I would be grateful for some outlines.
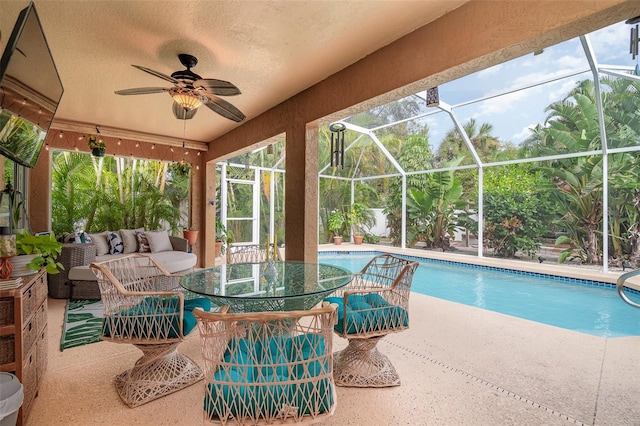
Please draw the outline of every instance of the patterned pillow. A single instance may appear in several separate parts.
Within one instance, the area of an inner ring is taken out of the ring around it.
[[[139,231],[136,230],[136,236],[138,240],[139,249],[138,252],[141,253],[151,253],[150,248],[148,240],[146,236],[145,232]]]
[[[107,231],[106,234],[109,245],[109,254],[119,254],[123,253],[124,247],[122,240],[118,232]]]

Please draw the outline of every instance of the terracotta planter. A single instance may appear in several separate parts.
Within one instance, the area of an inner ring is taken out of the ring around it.
[[[343,237],[341,236],[335,236],[333,237],[334,241],[334,244],[339,245],[342,243],[343,239]]]
[[[363,243],[364,236],[362,235],[354,235],[353,237],[355,245],[359,245]]]
[[[199,231],[195,230],[183,230],[183,237],[188,240],[189,245],[193,245],[196,243],[198,236]]]
[[[222,241],[215,241],[214,252],[215,259],[216,258],[220,257],[221,253],[221,250],[223,243]]]

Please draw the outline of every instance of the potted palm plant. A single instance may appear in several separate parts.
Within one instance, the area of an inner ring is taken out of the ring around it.
[[[353,238],[355,244],[362,244],[365,235],[364,226],[372,226],[374,218],[372,212],[363,203],[355,202],[350,207],[347,216],[347,221],[352,230]]]
[[[89,147],[92,151],[92,155],[96,156],[97,157],[103,157],[105,153],[106,147],[105,143],[100,139],[98,139],[94,136],[89,136],[88,139],[88,145]]]
[[[343,239],[342,232],[346,222],[345,216],[343,212],[339,210],[335,210],[329,215],[328,222],[328,228],[333,234],[334,244],[339,245],[341,244]]]

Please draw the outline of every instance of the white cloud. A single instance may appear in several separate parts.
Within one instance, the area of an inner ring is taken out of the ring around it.
[[[537,123],[535,124],[531,124],[525,127],[519,132],[512,135],[511,141],[515,143],[518,143],[523,141],[530,137],[532,133],[532,129],[537,125]]]

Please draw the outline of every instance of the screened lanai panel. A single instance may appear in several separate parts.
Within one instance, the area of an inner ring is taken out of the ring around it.
[[[456,105],[461,103],[483,98],[523,88],[533,84],[542,83],[568,74],[589,70],[589,65],[578,37],[552,46],[547,47],[536,53],[528,54],[471,74],[439,86],[440,99],[451,105]],[[503,111],[503,113],[513,114],[514,110]]]
[[[640,256],[640,155],[636,152],[608,154],[609,174],[608,212],[609,228],[609,243],[610,251],[609,256],[621,263],[615,266],[622,266],[623,254],[632,259]],[[628,247],[624,244],[628,240]]]
[[[518,158],[532,158],[599,149],[600,140],[593,83],[590,72],[585,72],[530,87],[452,108],[454,113],[458,117],[483,163],[511,160]]]
[[[404,98],[373,108],[350,117],[344,121],[368,129],[372,129],[415,117],[415,116],[426,112],[426,104],[423,98],[421,98],[415,95],[411,95]]]
[[[623,68],[632,69],[637,65],[637,60],[633,59],[630,53],[630,30],[632,26],[622,21],[587,34],[589,39],[595,56],[599,65],[608,68],[612,65]]]
[[[636,146],[640,146],[640,79],[636,81],[628,79],[603,75],[601,82],[603,112],[606,125],[606,132],[608,148],[612,149]]]

